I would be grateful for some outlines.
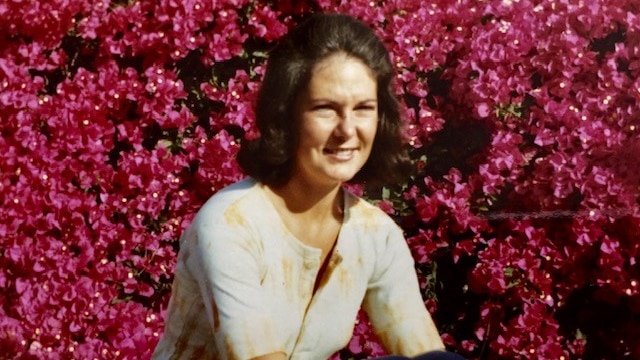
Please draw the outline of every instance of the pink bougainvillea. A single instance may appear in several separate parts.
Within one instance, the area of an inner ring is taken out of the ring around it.
[[[406,183],[375,189],[350,185],[395,218],[404,230],[416,262],[425,301],[448,348],[472,359],[612,359],[640,357],[640,267],[640,164],[640,5],[628,0],[535,0],[383,1],[355,0],[260,1],[82,0],[10,1],[0,4],[0,315],[0,358],[39,359],[148,358],[162,332],[180,234],[203,202],[219,189],[244,177],[234,159],[242,141],[256,137],[253,105],[271,45],[291,27],[314,11],[346,12],[371,25],[387,45],[398,74],[394,85],[406,120],[405,135],[416,169]],[[334,359],[358,359],[385,354],[363,312],[356,321],[352,340]]]

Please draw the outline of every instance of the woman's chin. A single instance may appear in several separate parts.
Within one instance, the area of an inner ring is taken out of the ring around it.
[[[328,178],[332,181],[332,182],[338,185],[349,181],[353,179],[355,175],[355,173],[351,172],[348,173],[334,174]]]

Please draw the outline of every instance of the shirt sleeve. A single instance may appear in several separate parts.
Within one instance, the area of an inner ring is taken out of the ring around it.
[[[236,215],[232,222],[226,213],[216,217],[206,213],[199,216],[190,229],[188,243],[184,244],[190,253],[185,261],[188,270],[197,281],[208,319],[214,335],[219,359],[247,359],[275,352],[284,352],[284,348],[272,310],[271,299],[261,286],[263,275],[263,265],[261,243],[243,218]]]
[[[377,250],[377,259],[374,270],[369,282],[363,305],[374,327],[376,333],[380,338],[386,350],[391,354],[409,356],[414,356],[428,351],[445,349],[443,343],[422,299],[411,253],[400,229],[394,225],[391,230],[382,249]]]

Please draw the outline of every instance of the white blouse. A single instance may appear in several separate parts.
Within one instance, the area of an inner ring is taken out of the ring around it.
[[[381,210],[349,193],[345,197],[343,224],[326,270],[314,294],[314,287],[321,264],[321,250],[302,243],[288,231],[275,209],[266,196],[263,186],[250,178],[222,190],[210,198],[199,211],[192,224],[182,236],[172,293],[167,312],[165,332],[153,354],[153,359],[247,359],[275,352],[285,352],[290,359],[325,359],[346,346],[351,337],[358,309],[363,306],[387,351],[394,354],[412,355],[444,347],[420,294],[412,257],[401,231],[393,221]]]

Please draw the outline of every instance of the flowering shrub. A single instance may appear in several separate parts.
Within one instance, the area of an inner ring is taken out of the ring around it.
[[[406,135],[417,170],[406,184],[366,190],[365,195],[394,217],[404,229],[415,258],[426,302],[448,347],[472,359],[640,358],[639,316],[640,196],[640,137],[640,5],[626,0],[554,0],[366,1],[360,0],[272,1],[70,0],[30,1],[10,0],[0,5],[0,250],[0,347],[5,358],[33,359],[147,358],[157,343],[170,290],[178,238],[201,204],[215,191],[243,177],[234,160],[240,142],[256,136],[252,107],[270,45],[291,27],[313,11],[337,11],[351,14],[370,24],[386,42],[398,71],[396,86],[407,121]],[[384,353],[363,314],[355,326],[353,340],[335,358],[363,358]]]

